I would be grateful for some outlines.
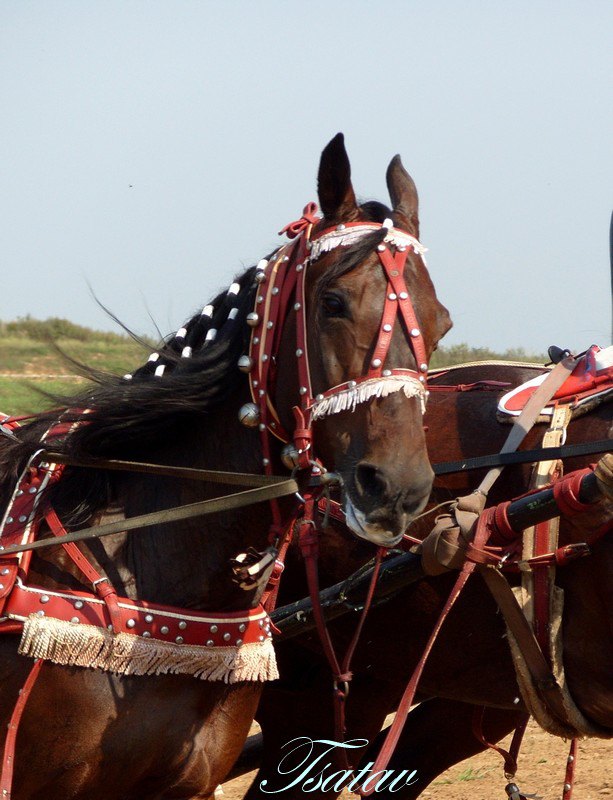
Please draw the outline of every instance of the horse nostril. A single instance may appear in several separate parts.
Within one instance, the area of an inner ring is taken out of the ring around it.
[[[363,497],[368,497],[372,499],[380,499],[386,496],[389,491],[389,483],[383,472],[376,465],[366,462],[362,462],[357,465],[355,475],[355,483],[359,494]]]

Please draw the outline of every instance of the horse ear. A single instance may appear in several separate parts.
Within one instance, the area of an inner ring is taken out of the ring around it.
[[[358,217],[358,208],[350,176],[350,164],[344,144],[344,137],[342,133],[338,133],[329,143],[322,152],[318,175],[318,195],[321,209],[327,219],[349,221]]]
[[[408,232],[419,239],[418,199],[417,190],[413,180],[403,167],[400,156],[396,155],[391,161],[386,174],[386,180],[394,212]]]

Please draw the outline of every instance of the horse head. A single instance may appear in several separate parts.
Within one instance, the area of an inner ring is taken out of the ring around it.
[[[347,525],[357,536],[388,547],[398,542],[410,521],[423,509],[429,496],[433,478],[427,454],[422,417],[426,401],[428,361],[439,340],[452,325],[447,311],[438,300],[423,259],[424,250],[419,242],[418,201],[415,185],[397,155],[388,166],[387,179],[393,210],[377,202],[358,203],[351,182],[349,161],[341,133],[322,152],[318,178],[319,201],[324,218],[312,222],[304,273],[304,322],[306,347],[296,349],[286,336],[278,354],[278,372],[298,372],[301,393],[312,399],[302,407],[313,423],[313,450],[328,470],[334,470],[342,478],[343,502]],[[289,409],[283,387],[276,388],[283,421],[289,426]],[[295,362],[309,358],[301,376]]]

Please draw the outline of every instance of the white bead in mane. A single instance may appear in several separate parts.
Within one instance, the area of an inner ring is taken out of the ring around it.
[[[311,408],[312,420],[320,419],[329,415],[349,410],[354,411],[357,405],[374,398],[383,398],[402,390],[407,398],[416,397],[420,400],[422,414],[425,413],[426,401],[426,391],[424,385],[416,378],[409,375],[392,375],[385,377],[368,379],[356,385],[339,391],[315,400]]]
[[[381,229],[381,225],[374,223],[370,224],[366,223],[362,225],[351,226],[331,231],[311,241],[311,249],[309,255],[309,262],[316,261],[324,252],[328,252],[340,246],[351,246],[373,232]],[[383,241],[396,247],[411,247],[423,258],[427,250],[416,238],[405,232],[391,227]]]

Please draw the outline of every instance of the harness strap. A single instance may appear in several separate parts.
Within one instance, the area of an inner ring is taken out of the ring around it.
[[[73,562],[91,583],[99,597],[104,600],[112,623],[114,632],[119,633],[122,629],[122,616],[118,604],[117,592],[106,575],[101,575],[79,549],[74,542],[62,542],[62,546]],[[68,535],[57,514],[53,508],[49,508],[45,513],[45,518],[53,534],[60,539]]]
[[[530,717],[527,713],[515,729],[510,746],[508,751],[496,744],[490,742],[485,737],[483,730],[483,724],[485,713],[485,707],[477,707],[473,714],[472,727],[473,733],[479,742],[484,746],[498,753],[504,759],[504,772],[507,779],[514,777],[517,771],[517,761],[522,741]]]
[[[15,756],[15,749],[19,723],[32,690],[40,673],[43,663],[43,659],[36,659],[20,692],[11,716],[5,741],[2,770],[0,776],[0,793],[2,798],[10,798],[11,794]]]

